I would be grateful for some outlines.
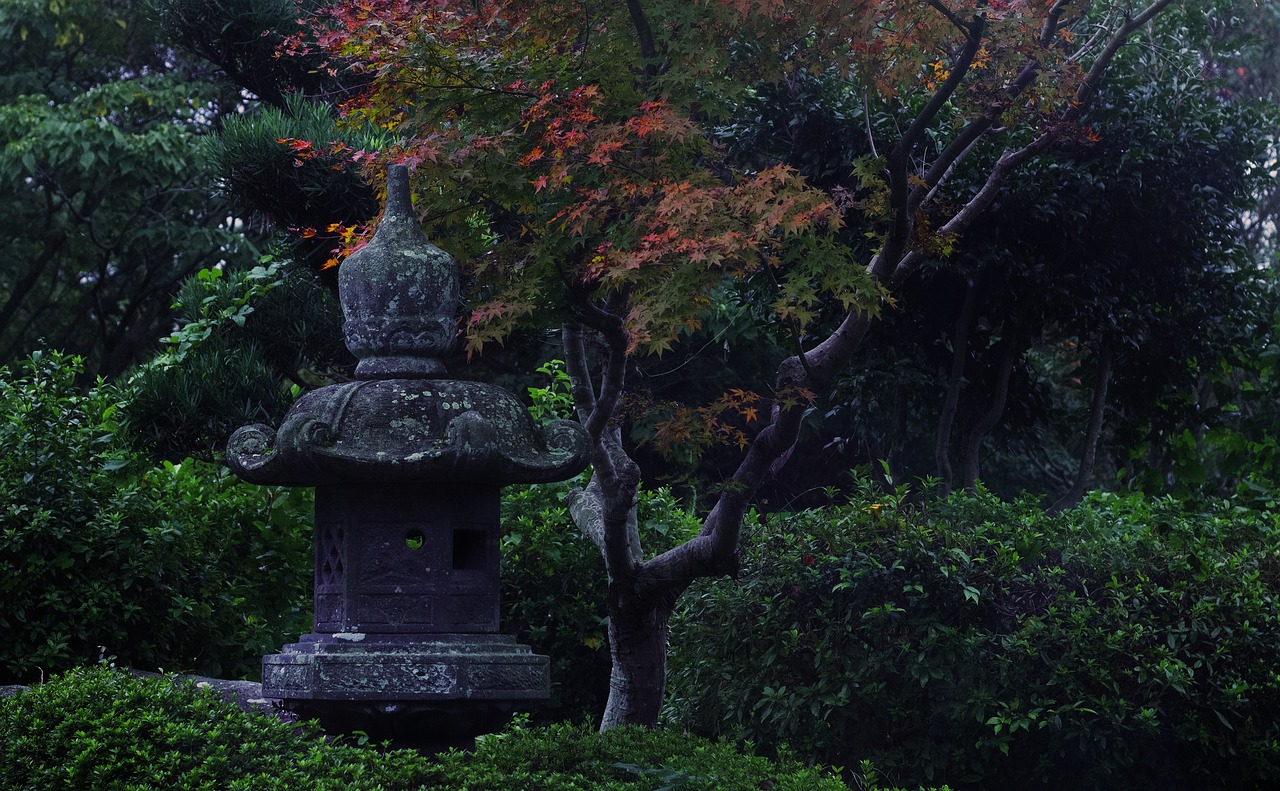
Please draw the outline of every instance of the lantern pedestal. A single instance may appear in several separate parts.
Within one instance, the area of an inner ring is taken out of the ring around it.
[[[478,734],[498,729],[521,705],[547,698],[549,687],[549,660],[509,636],[496,634],[376,635],[342,633],[308,635],[263,659],[263,695],[282,699],[286,708],[305,718],[317,718],[329,732],[363,731],[375,738],[395,737],[448,746],[464,745]]]

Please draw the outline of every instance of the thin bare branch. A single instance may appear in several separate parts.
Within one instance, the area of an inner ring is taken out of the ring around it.
[[[925,183],[929,184],[929,190],[919,202],[917,208],[929,205],[940,189],[950,178],[959,166],[974,148],[980,137],[976,137],[965,145],[958,155],[951,160],[944,171],[930,183],[927,178]]]
[[[957,234],[968,228],[990,205],[1009,174],[1031,157],[1043,150],[1057,137],[1051,129],[1020,149],[1004,151],[991,171],[979,192],[939,229],[939,234]],[[1063,114],[1061,120],[1068,120],[1078,117],[1086,108],[1105,71],[1120,48],[1131,35],[1172,2],[1172,0],[1155,0],[1143,12],[1128,20],[1118,28],[1078,89],[1075,101]],[[922,254],[913,250],[901,258],[888,280],[891,288],[901,284],[923,260]],[[1030,83],[1030,78],[1024,79],[1038,65],[1033,62],[1028,63],[1011,88],[1023,82],[1024,86]],[[963,132],[948,148],[955,147],[963,137]],[[941,157],[935,168],[945,159]],[[931,180],[926,176],[926,185]]]
[[[1077,90],[1076,99],[1078,106],[1083,106],[1091,99],[1111,61],[1133,32],[1142,27],[1173,2],[1173,0],[1155,0],[1136,16],[1126,19],[1110,38],[1105,48],[1095,61]]]
[[[1080,60],[1090,54],[1097,44],[1109,31],[1111,27],[1111,17],[1109,14],[1107,19],[1101,24],[1097,28],[1087,41],[1066,59],[1069,62],[1075,62]]]
[[[1038,60],[1030,58],[1006,88],[1001,99],[992,103],[981,116],[975,119],[947,145],[922,178],[922,182],[913,189],[908,205],[908,210],[912,216],[931,198],[938,188],[949,176],[982,136],[993,128],[1000,117],[1015,99],[1033,82],[1040,68]]]
[[[917,114],[902,136],[894,151],[905,159],[907,155],[920,139],[941,110],[948,103],[968,72],[973,60],[981,46],[985,27],[985,18],[980,15],[974,17],[972,25],[966,29],[967,37],[964,47],[952,63],[948,76]]]
[[[871,151],[872,157],[878,159],[879,156],[877,151],[871,124],[868,93],[864,89],[863,96],[864,119],[868,143]]]
[[[984,16],[974,16],[964,48],[954,61],[947,78],[916,115],[887,158],[891,206],[893,221],[878,260],[871,270],[871,274],[878,279],[887,279],[906,247],[914,221],[912,190],[909,177],[912,151],[936,116],[951,98],[968,72],[973,60],[981,46],[985,25]]]
[[[943,234],[957,234],[967,229],[978,216],[989,207],[1007,176],[1032,156],[1046,148],[1056,137],[1047,132],[1020,149],[1004,151],[996,162],[979,192],[947,222],[938,231]]]
[[[627,333],[621,319],[588,301],[581,306],[581,316],[584,323],[600,332],[607,350],[600,377],[600,386],[594,406],[584,425],[591,437],[599,437],[608,423],[613,418],[619,405],[625,384],[625,373],[627,346]]]

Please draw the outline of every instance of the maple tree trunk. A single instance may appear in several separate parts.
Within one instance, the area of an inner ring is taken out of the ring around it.
[[[1096,462],[1097,446],[1102,428],[1108,390],[1112,372],[1113,346],[1110,341],[1104,341],[1100,352],[1099,365],[1090,411],[1090,416],[1081,452],[1080,462],[1073,484],[1066,494],[1050,507],[1049,512],[1056,513],[1071,507],[1080,501],[1092,479]]]
[[[635,504],[640,482],[639,470],[622,445],[618,426],[609,422],[617,407],[625,374],[625,338],[620,320],[596,316],[597,325],[604,347],[598,390],[588,367],[582,325],[566,325],[563,338],[575,407],[594,444],[593,476],[586,486],[570,493],[567,503],[573,522],[601,551],[609,577],[610,652],[613,665],[609,698],[601,725],[602,730],[626,724],[656,726],[665,689],[665,668],[669,634],[668,619],[680,595],[695,578],[724,574],[732,570],[742,523],[754,495],[775,460],[794,444],[805,412],[803,403],[772,409],[768,424],[759,432],[733,477],[738,486],[726,487],[695,538],[645,561],[639,539]],[[834,332],[801,359],[790,357],[779,366],[779,392],[789,387],[817,386],[829,381],[862,342],[871,321],[866,314],[850,314]]]
[[[615,583],[610,585],[609,604],[609,640],[612,665],[608,701],[600,725],[601,731],[625,725],[652,727],[657,725],[665,691],[666,665],[669,637],[669,619],[673,609],[675,597],[637,596],[622,594]]]

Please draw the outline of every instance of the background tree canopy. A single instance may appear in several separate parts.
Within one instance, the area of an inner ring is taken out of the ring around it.
[[[235,88],[160,41],[142,3],[125,0],[11,1],[0,6],[0,181],[5,197],[0,227],[10,247],[0,266],[0,362],[8,362],[43,344],[85,356],[85,375],[115,376],[152,354],[157,339],[173,328],[170,304],[178,283],[201,268],[240,265],[257,257],[255,246],[235,225],[227,203],[216,194],[210,173],[198,163],[197,141],[241,100]]]

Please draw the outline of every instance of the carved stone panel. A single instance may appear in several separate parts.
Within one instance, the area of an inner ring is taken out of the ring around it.
[[[461,485],[439,486],[394,484],[329,486],[317,488],[316,569],[315,607],[317,632],[382,634],[489,633],[498,631],[499,597],[498,488]]]

